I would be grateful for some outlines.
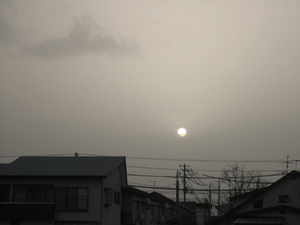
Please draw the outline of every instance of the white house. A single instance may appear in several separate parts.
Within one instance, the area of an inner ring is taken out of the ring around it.
[[[37,224],[42,225],[81,225],[85,224],[96,225],[117,225],[121,224],[121,192],[122,188],[127,186],[126,164],[125,157],[80,157],[77,155],[74,157],[21,157],[9,164],[0,164],[0,225],[33,225]]]
[[[221,225],[226,224],[226,225],[235,224],[265,224],[296,225],[300,224],[300,172],[292,171],[271,185],[267,187],[231,198],[233,205],[233,209],[229,212],[217,220],[215,224]]]

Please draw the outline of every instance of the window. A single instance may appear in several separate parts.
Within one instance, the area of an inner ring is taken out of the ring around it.
[[[182,220],[184,221],[188,221],[188,216],[186,215],[182,215]]]
[[[121,193],[116,191],[114,191],[114,202],[117,203],[121,203]]]
[[[263,208],[263,199],[261,199],[255,202],[254,203],[254,208]]]
[[[9,202],[10,200],[10,186],[9,184],[7,185],[0,185],[0,202]]]
[[[140,213],[144,213],[146,210],[146,204],[144,202],[136,201],[135,202],[136,208],[136,212]]]
[[[47,200],[47,189],[45,188],[27,188],[26,193],[26,202],[46,202]]]
[[[121,221],[122,221],[121,224],[124,224],[122,222],[132,222],[132,213],[130,212],[121,212]]]
[[[58,211],[66,211],[64,210],[71,211],[87,211],[88,209],[88,188],[70,188],[60,187],[55,189],[55,209]]]
[[[113,195],[113,190],[109,188],[104,188],[104,203],[107,207],[108,206],[112,205]]]
[[[289,195],[279,195],[279,203],[289,203]]]
[[[86,188],[67,188],[67,210],[70,211],[86,211],[88,208],[88,189]]]

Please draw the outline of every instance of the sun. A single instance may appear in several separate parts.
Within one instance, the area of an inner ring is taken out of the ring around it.
[[[181,127],[178,131],[178,135],[182,137],[184,137],[186,134],[186,129],[182,128]]]

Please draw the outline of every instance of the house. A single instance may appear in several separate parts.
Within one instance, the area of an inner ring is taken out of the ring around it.
[[[139,224],[148,225],[165,224],[165,222],[171,220],[174,216],[174,212],[170,205],[171,199],[162,200],[148,193],[130,186],[125,187],[127,188],[123,188],[122,195],[122,224],[130,224],[141,225]]]
[[[176,219],[180,220],[182,225],[194,225],[194,217],[195,215],[193,211],[183,206],[179,205],[179,216],[180,217],[176,218],[176,202],[156,192],[148,193],[130,186],[125,187],[127,188],[123,188],[122,195],[122,224],[127,225],[150,225],[171,224],[175,223]]]
[[[211,205],[209,204],[207,199],[204,199],[197,203],[195,202],[180,202],[181,205],[186,207],[195,212],[195,224],[198,225],[203,225],[207,224],[208,220],[210,219],[211,209]]]
[[[159,193],[155,192],[152,192],[150,195],[155,198],[168,203],[172,209],[174,217],[173,218],[178,221],[182,225],[195,225],[195,211],[185,206],[179,202],[178,203],[178,215],[176,215],[176,202]],[[172,224],[173,219],[171,219],[169,224]]]
[[[292,171],[271,185],[251,192],[236,196],[231,198],[233,205],[233,209],[220,218],[216,220],[214,224],[222,225],[237,224],[269,224],[292,225],[296,225],[300,224],[300,172]]]
[[[37,224],[42,225],[74,225],[78,224],[101,225],[121,224],[121,191],[127,184],[126,164],[125,157],[82,157],[75,153],[75,157],[21,157],[9,164],[2,164],[0,167],[0,225],[33,225]]]

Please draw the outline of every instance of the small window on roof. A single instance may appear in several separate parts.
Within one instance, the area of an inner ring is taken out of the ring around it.
[[[263,199],[261,199],[259,200],[254,202],[254,208],[263,208]]]
[[[289,203],[289,195],[279,195],[279,203]]]

